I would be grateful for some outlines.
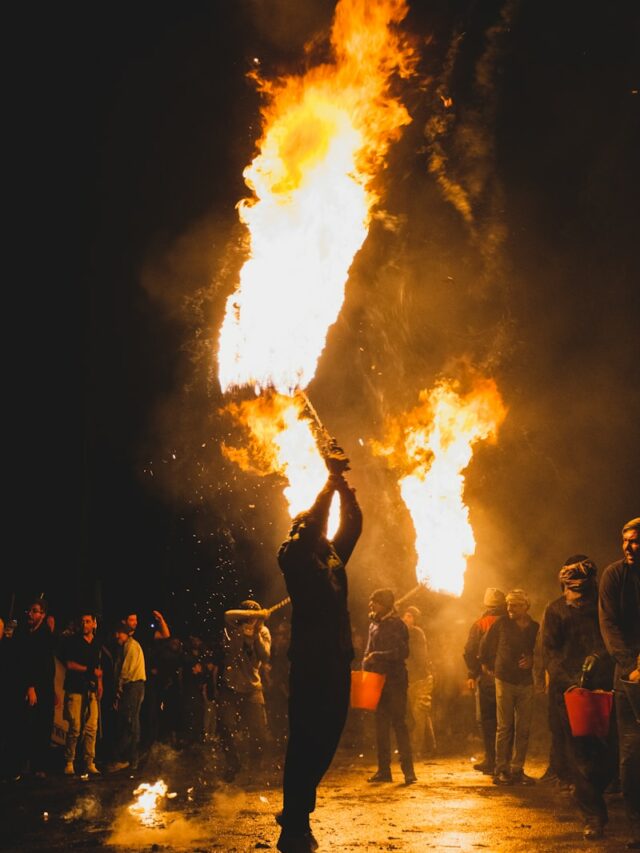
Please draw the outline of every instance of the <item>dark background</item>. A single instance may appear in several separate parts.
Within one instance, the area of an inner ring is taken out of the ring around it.
[[[29,597],[44,592],[61,620],[90,603],[108,620],[136,608],[143,616],[158,607],[177,630],[212,631],[222,610],[253,594],[269,605],[285,595],[274,554],[288,527],[279,481],[243,475],[220,457],[219,440],[235,436],[221,409],[213,356],[226,296],[232,291],[245,249],[234,206],[247,193],[241,176],[260,134],[259,99],[245,76],[257,56],[266,75],[304,70],[304,42],[330,25],[333,3],[239,2],[66,6],[16,23],[12,129],[16,148],[9,174],[17,189],[15,220],[26,236],[16,303],[6,322],[19,341],[11,351],[7,396],[17,439],[6,451],[17,472],[8,536],[13,544],[0,587],[0,614],[21,613]],[[421,51],[420,75],[401,90],[414,121],[393,149],[384,179],[384,208],[396,223],[393,230],[378,218],[352,268],[344,310],[331,332],[309,397],[350,454],[366,529],[351,564],[351,607],[359,622],[370,589],[389,584],[401,594],[416,584],[413,534],[392,476],[357,439],[380,438],[385,416],[415,406],[419,390],[474,368],[495,378],[510,411],[496,445],[478,448],[468,472],[466,496],[477,541],[462,602],[473,613],[486,585],[522,586],[532,591],[535,616],[556,592],[556,571],[569,554],[586,552],[602,567],[619,556],[621,523],[639,514],[638,265],[638,3],[413,2],[406,23]],[[443,175],[468,199],[473,214],[466,219],[443,189]],[[416,600],[434,617],[447,610],[445,598],[423,592]],[[436,152],[444,155],[444,168],[431,170]]]

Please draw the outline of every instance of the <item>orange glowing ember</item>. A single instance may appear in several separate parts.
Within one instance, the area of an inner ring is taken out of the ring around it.
[[[247,443],[239,448],[222,444],[222,451],[226,457],[238,464],[242,469],[262,476],[278,473],[289,482],[284,491],[291,517],[311,506],[327,478],[327,469],[320,453],[309,421],[304,415],[304,403],[297,397],[293,398],[275,393],[267,393],[260,397],[237,404],[232,402],[224,409],[247,431]],[[329,529],[329,536],[335,531],[340,502],[337,498],[333,501]]]
[[[336,321],[342,305],[348,271],[367,234],[373,208],[380,199],[373,182],[383,168],[386,151],[410,119],[405,107],[390,92],[394,77],[408,77],[415,64],[414,53],[397,26],[407,14],[406,0],[339,0],[331,33],[332,61],[312,68],[303,76],[289,76],[276,81],[257,80],[266,101],[263,111],[263,132],[257,156],[243,174],[253,195],[239,204],[239,216],[249,230],[250,256],[241,270],[238,288],[228,299],[219,341],[218,364],[222,390],[251,385],[258,391],[273,387],[284,395],[306,387],[314,375],[330,326]]]
[[[459,383],[442,381],[433,390],[420,392],[420,403],[414,410],[389,423],[385,443],[373,443],[374,452],[385,457],[392,468],[402,473],[399,483],[403,499],[411,515],[416,533],[417,573],[419,581],[438,591],[458,595],[462,594],[467,559],[475,553],[475,541],[469,519],[469,511],[463,500],[464,472],[471,461],[474,444],[484,440],[494,440],[507,412],[495,382],[490,379],[476,379],[472,390],[465,394],[460,392]]]

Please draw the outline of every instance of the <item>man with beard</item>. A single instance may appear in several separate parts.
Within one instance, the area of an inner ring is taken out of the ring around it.
[[[559,573],[559,580],[564,594],[547,606],[543,619],[542,638],[543,657],[549,677],[549,703],[554,702],[562,726],[564,754],[574,789],[573,796],[585,820],[584,839],[601,838],[608,819],[607,809],[603,794],[614,774],[615,755],[614,746],[609,739],[590,737],[572,737],[563,694],[570,687],[583,681],[586,688],[611,690],[614,666],[606,651],[598,624],[596,566],[586,555],[578,554],[567,558]]]
[[[640,725],[636,720],[626,689],[631,689],[640,682],[640,667],[638,663],[640,652],[640,517],[631,520],[622,528],[622,541],[623,559],[613,563],[606,568],[600,581],[599,615],[601,632],[607,649],[615,661],[615,700],[619,745],[620,780],[627,813],[631,825],[632,837],[627,846],[631,849],[640,849]],[[625,688],[625,682],[631,682],[631,687]]]
[[[481,728],[484,745],[484,760],[474,765],[474,769],[487,775],[495,775],[495,748],[497,724],[495,678],[487,672],[483,671],[479,658],[480,642],[497,619],[506,615],[506,605],[504,593],[496,588],[486,588],[483,600],[484,609],[482,614],[471,626],[463,654],[468,672],[467,686],[475,692],[476,704],[476,716]]]
[[[63,645],[62,656],[66,669],[64,685],[65,696],[64,703],[64,719],[69,723],[65,743],[65,775],[75,775],[74,763],[78,742],[82,741],[84,769],[90,775],[100,775],[95,765],[96,742],[99,719],[99,706],[102,696],[101,644],[95,638],[97,623],[96,614],[84,610],[80,618],[81,631],[69,637]]]
[[[379,589],[372,593],[369,603],[370,624],[368,641],[363,662],[363,669],[385,675],[385,682],[375,714],[378,767],[377,772],[367,780],[373,783],[392,782],[390,728],[394,728],[401,765],[406,786],[416,782],[411,745],[406,720],[408,676],[405,662],[409,654],[409,635],[407,626],[396,612],[394,595],[392,589]]]
[[[307,853],[318,847],[310,828],[309,815],[315,808],[317,787],[333,759],[347,716],[350,692],[350,664],[353,657],[350,620],[347,604],[347,577],[345,568],[362,530],[362,515],[354,492],[342,476],[348,468],[348,460],[336,446],[326,460],[330,476],[311,509],[295,516],[289,536],[278,551],[278,559],[292,604],[289,691],[289,737],[285,761],[283,785],[283,810],[275,817],[282,829],[276,848],[283,853]],[[332,541],[327,538],[327,524],[332,497],[336,491],[340,497],[340,526]]]
[[[28,760],[30,771],[38,778],[45,778],[52,730],[55,698],[54,683],[55,672],[54,649],[54,637],[46,621],[47,611],[47,602],[41,598],[32,602],[27,612],[27,628],[16,632],[17,669],[16,676],[21,702],[21,727],[20,738],[22,767]]]

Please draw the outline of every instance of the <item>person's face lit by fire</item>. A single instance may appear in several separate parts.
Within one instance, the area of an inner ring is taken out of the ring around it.
[[[27,612],[27,620],[30,630],[35,630],[40,627],[45,618],[46,614],[42,606],[38,603],[34,603]]]
[[[510,619],[514,621],[522,620],[526,616],[529,606],[526,602],[520,601],[508,601],[507,606],[507,612]]]
[[[125,620],[132,634],[137,629],[138,623],[138,619],[137,614],[133,613],[127,615]]]
[[[381,619],[389,610],[380,601],[371,599],[368,604],[369,616],[373,621],[377,621]]]
[[[410,611],[406,611],[403,616],[403,620],[408,627],[412,627],[415,626],[415,618],[414,614]]]
[[[118,645],[123,646],[129,638],[129,634],[122,630],[118,630],[115,634],[116,642],[117,640]]]
[[[81,628],[83,636],[86,637],[92,636],[97,626],[97,621],[92,615],[88,614],[84,614],[81,618]]]
[[[640,566],[640,541],[639,532],[636,528],[624,531],[622,539],[622,548],[624,557],[624,561],[627,565],[636,567]]]
[[[242,630],[245,637],[253,637],[255,633],[256,627],[258,623],[258,618],[250,618],[242,621]]]

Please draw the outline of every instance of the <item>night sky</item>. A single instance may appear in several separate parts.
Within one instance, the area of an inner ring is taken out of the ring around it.
[[[12,591],[21,610],[28,596],[44,591],[61,617],[91,602],[109,619],[133,607],[144,613],[158,607],[178,629],[211,630],[223,609],[252,594],[269,604],[285,595],[274,554],[288,526],[279,482],[242,474],[219,456],[219,440],[235,437],[223,415],[213,355],[224,306],[243,260],[243,235],[234,207],[247,193],[241,177],[259,136],[259,99],[245,75],[258,56],[264,75],[303,71],[305,42],[329,28],[334,3],[275,0],[79,6],[39,25],[25,47],[15,102],[24,174],[35,175],[22,195],[31,256],[44,268],[19,300],[25,320],[27,378],[12,385],[17,425],[26,445],[17,497],[19,522],[15,535],[21,556],[3,575],[0,613],[7,612]],[[534,593],[534,613],[556,594],[556,571],[569,554],[586,552],[602,567],[619,556],[620,525],[639,513],[638,268],[639,13],[635,0],[601,4],[577,2],[413,2],[405,26],[418,40],[420,75],[401,89],[413,122],[390,154],[383,205],[396,227],[377,219],[352,268],[343,312],[332,330],[309,396],[352,458],[352,474],[365,514],[365,532],[351,563],[352,609],[361,615],[371,588],[391,584],[400,594],[416,584],[412,529],[391,476],[357,439],[380,438],[384,416],[410,407],[439,376],[456,377],[469,365],[495,378],[510,412],[495,446],[479,448],[469,469],[466,494],[478,547],[469,567],[465,599],[473,611],[485,586],[524,586]],[[446,175],[471,201],[473,220],[466,222],[429,167],[436,153],[444,155]]]

